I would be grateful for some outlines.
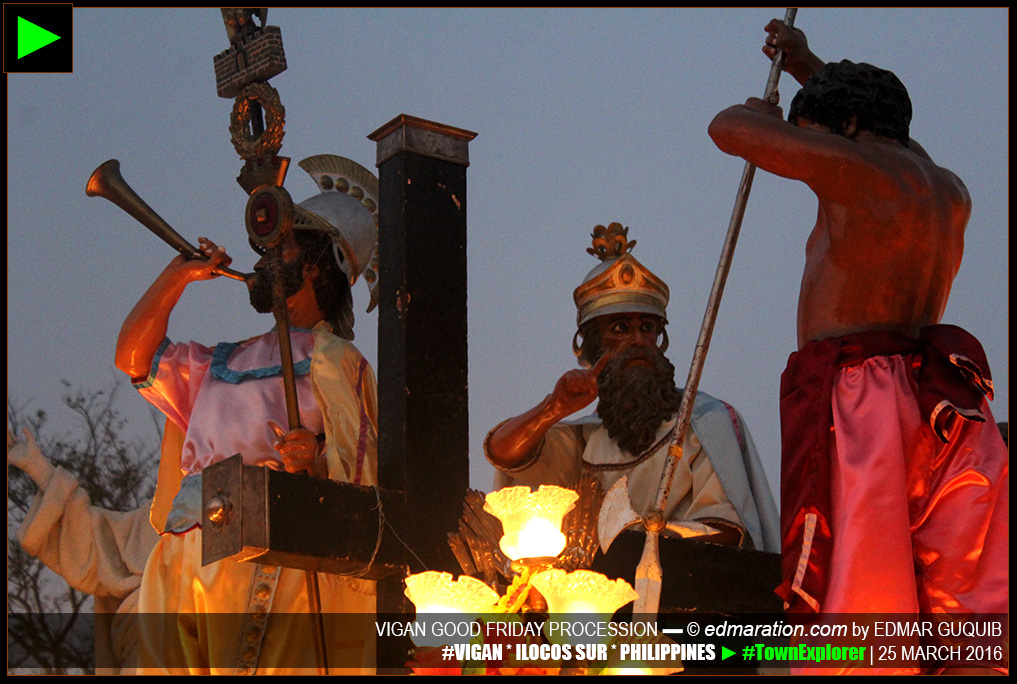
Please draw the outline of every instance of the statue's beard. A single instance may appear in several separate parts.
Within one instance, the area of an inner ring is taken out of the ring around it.
[[[255,272],[249,279],[249,295],[251,306],[259,313],[272,313],[272,281],[267,268]],[[288,263],[283,263],[282,271],[285,295],[287,299],[300,291],[303,284],[303,264],[299,261]]]
[[[598,379],[599,391],[598,413],[609,436],[624,450],[637,458],[653,445],[658,430],[663,422],[670,420],[678,410],[683,395],[674,384],[674,366],[656,349],[629,347],[618,354],[605,366]],[[646,359],[647,364],[638,363],[630,367],[630,363],[637,359]]]

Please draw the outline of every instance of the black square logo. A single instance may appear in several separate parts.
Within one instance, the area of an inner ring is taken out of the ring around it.
[[[4,4],[4,73],[69,73],[73,71],[72,4]]]

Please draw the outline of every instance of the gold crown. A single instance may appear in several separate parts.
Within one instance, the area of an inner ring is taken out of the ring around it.
[[[594,246],[586,250],[603,262],[589,272],[583,282],[574,292],[574,298],[577,308],[577,322],[579,326],[598,316],[619,313],[646,313],[666,318],[666,308],[669,298],[669,290],[666,284],[640,263],[629,253],[637,242],[628,240],[628,227],[624,227],[619,223],[612,223],[607,227],[600,225],[596,226],[592,235]]]

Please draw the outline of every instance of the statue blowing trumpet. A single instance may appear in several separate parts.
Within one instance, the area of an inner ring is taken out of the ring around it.
[[[89,178],[86,188],[86,195],[102,197],[114,203],[187,258],[194,259],[206,259],[205,255],[179,234],[167,223],[129,186],[120,173],[119,160],[111,159],[100,165]],[[215,270],[215,274],[246,282],[246,275],[230,268],[222,267]]]

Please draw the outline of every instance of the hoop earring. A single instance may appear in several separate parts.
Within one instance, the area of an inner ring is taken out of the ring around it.
[[[577,330],[573,337],[572,344],[572,350],[574,354],[577,358],[581,357],[582,353],[582,343],[579,341],[581,332]]]

